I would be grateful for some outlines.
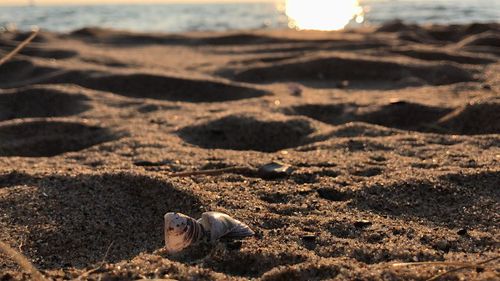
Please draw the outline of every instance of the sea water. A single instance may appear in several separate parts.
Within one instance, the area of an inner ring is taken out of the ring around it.
[[[496,22],[500,21],[500,0],[376,0],[352,1],[357,5],[355,15],[350,8],[345,10],[336,4],[346,0],[278,0],[277,2],[263,3],[208,4],[122,5],[79,5],[39,6],[35,5],[17,6],[0,6],[0,26],[14,26],[24,30],[36,26],[49,30],[65,32],[88,26],[94,26],[141,31],[177,32],[192,31],[214,31],[271,28],[300,28],[301,21],[323,21],[323,27],[317,29],[340,29],[344,27],[352,27],[377,24],[396,19],[411,23],[434,23],[447,24],[451,23]],[[287,10],[287,1],[296,2],[300,14],[298,20],[293,18]],[[340,19],[329,27],[324,20]],[[314,25],[303,25],[308,29],[316,29]],[[341,18],[347,18],[347,22],[339,22]],[[341,13],[352,13],[346,16]]]

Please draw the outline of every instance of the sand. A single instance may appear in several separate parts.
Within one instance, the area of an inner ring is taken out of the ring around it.
[[[417,26],[393,22],[380,27],[336,32],[302,32],[287,30],[212,33],[150,34],[87,28],[63,35],[44,31],[16,57],[0,67],[0,239],[22,253],[46,276],[54,279],[125,280],[152,278],[187,280],[231,280],[255,278],[265,280],[424,280],[455,267],[430,265],[393,267],[392,263],[432,261],[479,262],[500,256],[500,24]],[[163,253],[163,213],[176,211],[198,218],[203,211],[222,211],[248,224],[256,233],[254,238],[197,245],[176,256]],[[250,171],[276,160],[293,166],[293,174],[277,179],[262,178],[251,171],[172,178],[171,173],[244,166]],[[499,260],[478,267],[451,273],[441,280],[499,280]],[[0,280],[30,280],[30,275],[22,271],[9,257],[0,254]],[[12,31],[0,33],[0,47],[4,55],[30,34]]]

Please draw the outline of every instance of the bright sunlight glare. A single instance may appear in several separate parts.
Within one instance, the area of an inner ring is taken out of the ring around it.
[[[364,16],[363,9],[357,0],[287,0],[285,6],[285,12],[289,19],[289,27],[304,30],[304,29],[321,30],[327,31],[330,30],[339,30],[344,28],[353,18],[356,22],[361,23],[364,21]]]

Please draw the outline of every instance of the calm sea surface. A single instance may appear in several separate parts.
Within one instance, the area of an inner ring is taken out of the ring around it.
[[[331,30],[357,26],[377,24],[397,18],[411,23],[459,23],[500,21],[500,0],[414,0],[366,0],[362,1],[350,0],[283,0],[279,3],[212,4],[118,5],[70,6],[44,6],[0,7],[0,26],[16,26],[20,29],[28,29],[34,25],[54,31],[68,31],[87,26],[96,26],[145,31],[179,32],[186,31],[225,30],[266,28],[288,28]]]

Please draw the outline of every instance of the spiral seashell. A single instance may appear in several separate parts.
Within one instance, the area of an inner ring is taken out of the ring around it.
[[[165,225],[165,245],[168,253],[176,253],[201,240],[205,237],[210,239],[211,242],[214,242],[221,238],[242,238],[256,234],[245,224],[225,214],[217,212],[204,212],[198,221],[184,214],[171,212],[164,215]]]
[[[214,242],[221,238],[241,238],[249,236],[253,236],[255,233],[245,224],[240,221],[233,218],[225,214],[217,212],[206,212],[202,214],[202,218],[198,220],[198,221],[209,234],[210,236],[210,241]]]
[[[164,229],[165,233],[165,245],[168,253],[176,253],[180,251],[194,243],[198,242],[204,235],[204,231],[202,225],[192,218],[183,214],[179,213],[168,213],[164,215],[165,227]]]

